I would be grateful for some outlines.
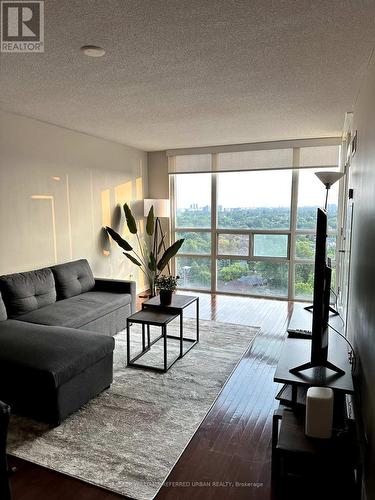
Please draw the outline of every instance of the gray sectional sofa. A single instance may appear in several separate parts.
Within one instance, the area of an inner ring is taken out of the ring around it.
[[[70,414],[111,384],[113,375],[114,334],[125,328],[126,318],[135,310],[136,282],[116,280],[94,279],[90,266],[85,259],[42,269],[0,277],[0,399],[10,405],[14,413],[23,414],[57,426]]]

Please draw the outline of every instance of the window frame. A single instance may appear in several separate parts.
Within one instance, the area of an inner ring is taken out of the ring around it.
[[[305,167],[300,167],[300,148],[296,147],[293,151],[293,167],[286,170],[292,170],[291,185],[290,216],[290,229],[241,229],[217,228],[217,176],[221,173],[215,173],[215,166],[218,161],[218,153],[212,153],[213,172],[211,174],[211,228],[176,227],[175,223],[176,205],[175,176],[184,174],[173,174],[169,176],[171,211],[170,226],[172,243],[174,242],[176,232],[211,232],[211,254],[200,254],[184,253],[183,249],[178,253],[178,257],[211,258],[211,289],[185,288],[181,289],[222,294],[227,294],[279,300],[289,300],[305,302],[309,299],[299,299],[295,297],[295,266],[301,264],[312,264],[314,260],[296,258],[296,239],[298,235],[317,234],[314,229],[297,229],[298,190],[299,180],[299,172],[306,169],[318,171],[325,168],[321,166],[315,167],[311,166]],[[219,259],[276,262],[285,262],[289,264],[288,277],[288,295],[284,297],[257,294],[234,292],[224,292],[217,290],[217,264]],[[288,235],[287,257],[254,256],[254,238],[255,234]],[[219,234],[230,234],[249,235],[249,248],[248,255],[234,255],[220,254],[218,250]],[[337,293],[340,272],[339,268],[338,251],[339,238],[342,213],[343,187],[341,179],[339,185],[337,220],[337,229],[328,231],[327,236],[336,236],[336,253],[335,258],[331,262],[336,269],[336,280],[335,293]],[[172,272],[176,274],[175,258],[172,262]],[[322,184],[322,200],[324,195],[324,188]],[[336,166],[340,170],[340,163]],[[266,169],[270,171],[279,169]]]

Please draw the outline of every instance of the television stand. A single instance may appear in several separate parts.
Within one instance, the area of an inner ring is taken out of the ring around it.
[[[311,340],[304,339],[286,338],[282,352],[274,376],[274,381],[294,386],[293,395],[297,395],[297,387],[302,386],[309,387],[314,386],[327,387],[339,392],[350,394],[354,394],[354,389],[351,371],[351,365],[349,361],[348,354],[347,345],[344,339],[337,335],[331,335],[328,350],[328,357],[334,366],[340,368],[340,373],[330,371],[329,367],[319,366],[306,366],[310,363],[311,345]],[[304,366],[304,370],[295,372],[293,368]]]
[[[272,472],[276,494],[275,498],[301,498],[312,499],[319,498],[323,500],[338,498],[342,500],[359,500],[361,496],[361,473],[360,450],[355,428],[347,426],[345,421],[334,427],[331,439],[318,439],[310,438],[305,435],[305,420],[304,411],[294,411],[281,406],[274,414],[273,420],[272,443]]]

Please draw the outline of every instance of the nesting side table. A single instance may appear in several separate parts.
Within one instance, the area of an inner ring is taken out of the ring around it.
[[[172,321],[178,317],[178,314],[173,314],[151,309],[147,310],[142,310],[132,315],[127,318],[127,365],[131,367],[148,369],[166,373],[171,367],[181,356],[177,356],[171,363],[168,364],[168,354],[167,341],[168,337],[167,330],[167,325]],[[163,368],[148,365],[136,362],[150,351],[151,347],[160,340],[163,340]],[[141,324],[142,328],[142,351],[132,358],[131,357],[131,324]],[[161,334],[151,341],[150,334],[150,326],[157,326],[161,328]]]
[[[179,337],[171,335],[170,338],[180,339],[180,358],[186,355],[199,341],[199,297],[195,296],[172,294],[172,301],[170,305],[166,306],[160,304],[160,297],[158,296],[152,298],[142,304],[142,310],[149,310],[160,311],[171,314],[180,316],[180,335]],[[195,302],[196,309],[196,334],[195,338],[192,338],[184,336],[183,325],[184,309]],[[184,351],[184,341],[190,344],[188,348]]]

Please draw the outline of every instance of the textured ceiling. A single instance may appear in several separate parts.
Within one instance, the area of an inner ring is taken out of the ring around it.
[[[332,136],[340,134],[345,112],[351,110],[375,40],[375,0],[370,0],[113,0],[45,0],[45,54],[0,54],[0,105],[3,109],[148,150],[281,139]],[[87,44],[102,45],[108,53],[101,59],[86,58],[78,48]]]

